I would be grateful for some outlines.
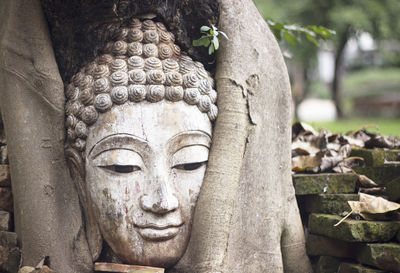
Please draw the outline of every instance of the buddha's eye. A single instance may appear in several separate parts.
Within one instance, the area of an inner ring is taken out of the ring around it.
[[[131,165],[119,165],[115,164],[113,165],[99,166],[99,167],[110,170],[111,171],[119,173],[130,173],[138,171],[142,170],[141,169],[139,166]]]
[[[189,171],[198,169],[204,165],[205,163],[206,165],[206,161],[202,162],[198,162],[185,164],[182,164],[174,166],[174,168],[178,169],[183,170]]]

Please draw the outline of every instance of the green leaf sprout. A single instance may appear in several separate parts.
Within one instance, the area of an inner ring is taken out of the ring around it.
[[[208,47],[208,51],[209,55],[212,55],[215,51],[219,49],[219,46],[220,42],[218,37],[220,33],[225,39],[229,40],[228,36],[223,32],[218,30],[214,25],[211,25],[211,27],[207,26],[202,26],[200,29],[201,34],[203,34],[199,39],[195,40],[193,40],[192,45],[196,47],[201,46]]]

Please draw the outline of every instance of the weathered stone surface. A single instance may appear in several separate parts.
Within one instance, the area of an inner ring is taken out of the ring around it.
[[[384,166],[368,167],[357,167],[353,169],[359,174],[362,174],[373,180],[375,182],[380,185],[384,185],[387,183],[400,176],[400,164],[396,164],[395,163],[391,164],[385,164]]]
[[[374,266],[380,269],[392,271],[396,272],[400,272],[400,244],[392,243],[388,243],[386,244],[367,244],[362,247],[359,252],[357,256],[357,260],[362,263],[369,265]]]
[[[315,272],[318,273],[336,273],[338,269],[341,262],[341,260],[337,258],[328,256],[321,256],[318,261],[316,267]]]
[[[386,194],[389,200],[394,201],[400,201],[400,176],[392,180],[385,185],[386,187]]]
[[[10,228],[10,222],[11,224],[10,217],[10,213],[5,211],[0,210],[0,231],[8,231]]]
[[[107,272],[126,273],[124,272],[131,273],[164,273],[164,269],[162,268],[151,267],[121,264],[105,263],[95,263],[95,268],[94,266],[95,271],[103,272]]]
[[[351,209],[346,201],[358,201],[360,197],[356,194],[320,194],[318,195],[301,195],[297,197],[301,208],[303,212],[313,213],[317,213],[338,214],[342,213],[345,211],[350,211]]]
[[[13,210],[13,200],[11,188],[7,187],[0,187],[0,209],[7,210],[5,211],[12,212]]]
[[[293,176],[293,181],[295,189],[296,195],[316,194],[320,194],[324,193],[326,194],[341,193],[353,193],[355,190],[356,182],[358,178],[356,175],[352,174],[299,174]]]
[[[19,248],[17,246],[17,237],[16,233],[2,231],[0,234],[0,272],[10,273],[14,273],[18,271],[19,266],[20,262],[20,257],[21,257]]]
[[[332,239],[327,237],[311,234],[308,235],[307,242],[307,254],[313,256],[329,256],[345,258],[355,258],[355,254],[357,251],[358,244],[356,243],[345,242],[340,240]]]
[[[351,152],[350,156],[356,156],[364,158],[364,163],[365,161],[366,166],[370,167],[375,166],[380,166],[384,164],[385,162],[390,161],[399,161],[400,159],[400,150],[393,150],[371,149],[365,149],[353,148]]]
[[[333,226],[343,217],[333,215],[323,214],[311,214],[309,218],[309,231],[315,234],[322,235],[350,242],[387,242],[396,236],[400,226],[400,222],[367,221],[363,220],[356,220],[348,219],[344,221],[337,227]]]
[[[11,186],[10,179],[10,175],[9,166],[7,165],[0,165],[0,187],[7,187]]]
[[[349,263],[341,263],[337,272],[338,273],[384,273],[388,271],[378,270],[380,269],[375,269],[365,266],[357,264]]]

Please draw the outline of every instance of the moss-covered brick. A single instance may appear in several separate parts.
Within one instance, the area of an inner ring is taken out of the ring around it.
[[[394,221],[390,222],[378,221],[354,220],[350,219],[345,220],[338,226],[334,226],[342,217],[334,215],[322,214],[310,214],[308,226],[310,233],[321,235],[349,242],[386,242],[395,237],[400,227],[400,222]]]
[[[400,272],[400,244],[392,243],[388,243],[384,244],[365,244],[360,250],[357,255],[357,260],[363,264],[371,265],[380,269],[396,272]]]
[[[400,150],[398,149],[393,150],[373,149],[369,149],[353,148],[351,152],[350,156],[356,156],[364,158],[364,163],[365,161],[366,166],[380,166],[384,164],[385,162],[390,161],[399,161],[400,159]]]
[[[387,195],[389,200],[394,201],[400,201],[400,176],[392,180],[385,185],[386,187],[386,193]]]
[[[329,256],[343,258],[354,258],[358,248],[358,243],[352,243],[330,238],[323,236],[311,234],[307,237],[306,247],[307,254],[311,256]]]
[[[353,193],[355,190],[356,182],[359,178],[353,174],[336,174],[330,173],[328,174],[299,174],[293,176],[293,183],[296,191],[296,195],[319,194],[326,193],[324,194],[343,193]]]
[[[400,164],[394,163],[391,164],[385,164],[384,166],[370,167],[355,167],[353,170],[359,174],[367,175],[366,176],[371,179],[375,182],[380,185],[384,185],[396,178],[400,176]]]
[[[338,273],[387,273],[389,272],[377,269],[376,269],[358,264],[348,263],[341,263],[337,272]]]
[[[319,257],[315,270],[315,273],[336,273],[338,269],[341,262],[341,260],[337,258],[328,256],[323,256]]]
[[[317,195],[304,195],[298,196],[298,200],[300,205],[303,212],[312,213],[340,214],[346,211],[350,211],[351,209],[346,201],[359,201],[359,196],[356,194],[319,194]]]

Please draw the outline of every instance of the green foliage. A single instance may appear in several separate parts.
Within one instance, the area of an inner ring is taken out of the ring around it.
[[[291,25],[278,22],[269,18],[265,20],[273,32],[278,41],[282,41],[283,39],[292,45],[296,45],[304,36],[310,42],[316,46],[320,46],[319,40],[327,40],[337,33],[330,29],[321,26],[311,25],[306,27],[295,24],[291,24]]]
[[[219,49],[219,37],[218,37],[220,34],[226,38],[228,40],[229,40],[227,36],[224,32],[220,31],[213,25],[212,24],[211,28],[207,26],[202,26],[199,31],[203,34],[199,39],[195,40],[193,40],[192,44],[197,47],[200,46],[208,47],[208,51],[209,55],[212,55],[215,51]]]

